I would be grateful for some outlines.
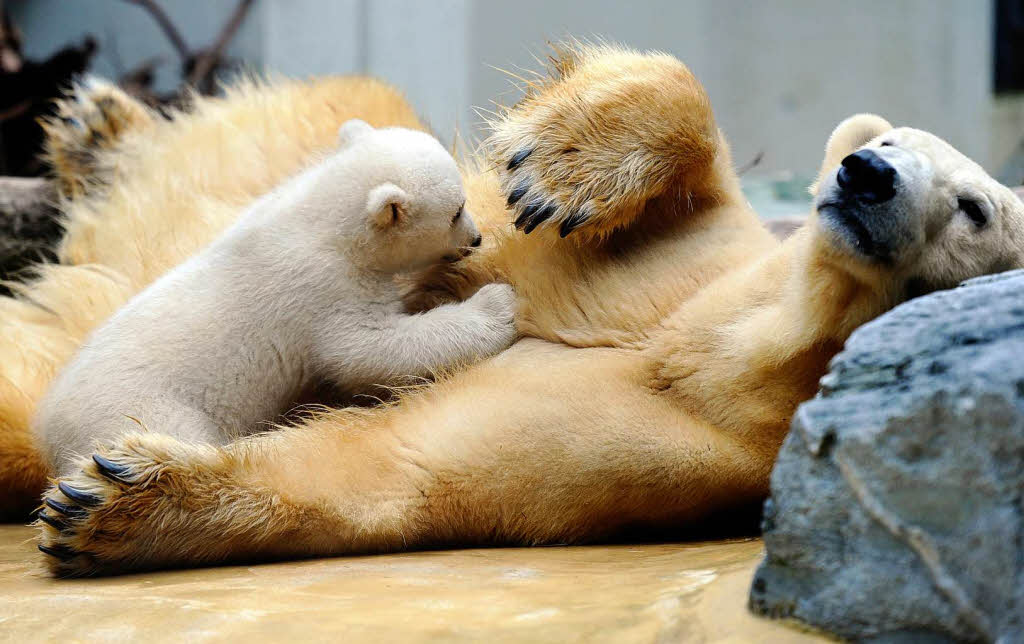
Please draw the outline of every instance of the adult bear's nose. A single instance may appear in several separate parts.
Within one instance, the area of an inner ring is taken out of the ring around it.
[[[837,177],[838,185],[849,195],[870,203],[881,203],[895,197],[897,170],[872,150],[864,149],[851,154],[843,159]]]

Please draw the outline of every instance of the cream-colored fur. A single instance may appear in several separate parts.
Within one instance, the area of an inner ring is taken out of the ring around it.
[[[878,117],[860,116],[843,123],[832,137],[820,179],[823,213],[781,244],[767,232],[747,204],[702,87],[682,64],[667,56],[601,46],[562,53],[549,80],[536,83],[525,100],[497,119],[488,164],[463,166],[468,200],[486,239],[479,253],[423,274],[423,290],[409,304],[421,308],[470,295],[483,284],[504,280],[516,289],[521,340],[505,352],[382,407],[328,411],[294,427],[220,447],[187,444],[162,435],[137,433],[101,453],[119,472],[84,459],[81,470],[47,492],[42,542],[53,572],[85,574],[241,559],[319,555],[443,545],[581,542],[638,527],[676,529],[765,496],[772,463],[797,403],[812,395],[828,361],[853,329],[925,286],[940,286],[990,270],[1024,265],[1024,205],[962,156],[930,134],[890,128]],[[161,128],[162,141],[137,129],[133,136],[151,167],[169,168],[180,155],[210,145],[186,136],[208,110],[221,110],[222,121],[205,134],[242,147],[272,124],[294,132],[291,111],[317,102],[316,86],[248,90],[227,100],[200,103],[198,115]],[[897,137],[902,155],[931,170],[912,174],[917,198],[892,210],[833,206],[827,199],[837,162],[862,145],[881,149],[885,133]],[[312,119],[322,138],[275,138],[266,148],[267,166],[207,168],[209,175],[180,179],[196,194],[217,194],[225,181],[295,168],[330,136]],[[142,257],[178,241],[149,235],[177,218],[125,211],[115,196],[169,180],[123,174],[97,199],[128,220]],[[866,229],[894,250],[883,262],[851,243],[851,218],[872,216]],[[985,225],[966,228],[955,196],[965,192],[988,205]],[[55,304],[73,297],[45,281],[27,291],[51,293]],[[127,283],[142,279],[135,265],[116,264]],[[337,103],[363,100],[359,91],[333,95]],[[68,243],[87,243],[72,225]],[[131,158],[114,152],[110,163],[126,163]],[[888,216],[899,218],[899,226],[877,224]],[[56,319],[81,320],[62,308]],[[93,234],[114,230],[96,221]],[[184,246],[202,243],[195,232]],[[192,220],[182,230],[202,229]]]
[[[334,147],[339,123],[358,116],[372,125],[425,129],[397,90],[370,79],[325,79],[315,83],[283,82],[268,88],[245,82],[229,90],[226,100],[197,100],[191,113],[167,121],[132,103],[136,110],[106,109],[109,118],[132,113],[131,125],[115,140],[95,137],[103,146],[91,148],[95,162],[87,167],[59,165],[62,185],[90,185],[88,193],[61,201],[68,231],[59,250],[61,264],[40,267],[39,277],[16,298],[0,298],[0,502],[0,516],[20,517],[37,504],[38,491],[45,485],[50,471],[34,447],[29,425],[36,404],[55,375],[91,331],[133,295],[204,247],[233,222],[243,209]],[[48,141],[51,159],[87,157],[70,153],[93,138],[72,134]],[[132,99],[107,85],[102,96],[123,104]],[[91,99],[65,102],[61,107],[73,111],[84,105],[92,112]],[[93,173],[98,167],[101,185]]]
[[[453,260],[481,241],[470,215],[464,211],[465,194],[455,161],[431,135],[402,128],[376,129],[357,119],[340,128],[339,149],[258,201],[208,247],[159,279],[117,312],[89,337],[40,402],[34,423],[39,445],[58,474],[71,474],[78,458],[140,426],[184,440],[219,445],[273,422],[293,402],[324,379],[345,392],[361,392],[375,384],[399,384],[463,366],[507,348],[514,339],[515,295],[507,285],[488,284],[468,300],[412,315],[405,313],[395,274]]]

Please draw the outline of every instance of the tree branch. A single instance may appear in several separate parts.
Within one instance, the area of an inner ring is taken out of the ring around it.
[[[222,29],[214,45],[200,54],[197,58],[191,73],[188,78],[188,84],[198,88],[207,81],[208,77],[221,60],[223,51],[229,43],[244,20],[254,0],[240,0],[231,17]]]
[[[167,14],[155,0],[124,0],[144,9],[151,14],[158,24],[177,52],[182,61],[185,62],[189,59],[190,52],[187,44]]]

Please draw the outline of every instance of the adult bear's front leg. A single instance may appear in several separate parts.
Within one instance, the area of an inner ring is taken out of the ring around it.
[[[557,228],[562,238],[572,233],[580,240],[598,238],[630,225],[654,197],[669,195],[668,211],[678,214],[702,198],[716,199],[732,172],[704,89],[682,62],[663,54],[644,54],[609,46],[576,48],[559,52],[549,79],[532,83],[525,98],[494,121],[488,151],[501,176],[502,188],[516,214],[515,226],[528,234],[537,228]],[[716,158],[723,162],[720,173],[729,177],[716,176],[712,171]]]

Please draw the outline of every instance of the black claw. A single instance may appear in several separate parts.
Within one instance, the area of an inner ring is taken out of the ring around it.
[[[523,227],[543,205],[542,203],[531,203],[525,207],[523,211],[515,221],[514,225],[516,229],[522,229]]]
[[[557,210],[556,206],[552,205],[548,205],[535,214],[525,226],[523,231],[525,234],[529,234],[539,225],[551,217]]]
[[[92,459],[98,467],[100,473],[107,477],[120,482],[128,483],[127,476],[131,471],[129,467],[114,462],[98,454],[93,454]]]
[[[67,547],[61,546],[57,546],[49,547],[41,544],[37,546],[40,551],[48,555],[64,561],[70,560],[77,556],[77,553]]]
[[[44,502],[48,507],[65,516],[71,518],[80,518],[86,514],[85,510],[76,506],[67,505],[47,497]]]
[[[58,488],[63,494],[76,503],[85,506],[91,506],[98,505],[102,500],[100,497],[80,491],[62,481],[58,483]]]
[[[60,116],[61,121],[66,124],[71,126],[77,129],[84,130],[85,126],[83,122],[79,119],[75,117],[69,116]]]
[[[66,523],[54,517],[49,516],[44,512],[40,512],[36,515],[38,519],[51,526],[59,531],[64,531],[68,527]]]
[[[529,190],[529,184],[523,184],[516,188],[509,194],[507,202],[508,206],[512,206],[522,199]]]
[[[560,227],[560,235],[563,239],[589,219],[589,215],[578,212],[571,215],[564,220],[563,221]]]
[[[507,166],[508,171],[512,171],[519,167],[530,155],[533,151],[533,149],[525,149],[515,154],[510,160]]]

